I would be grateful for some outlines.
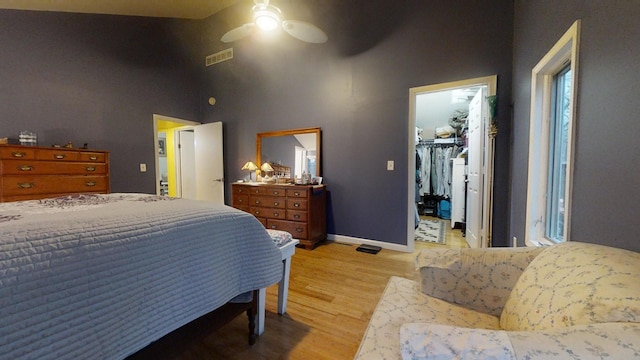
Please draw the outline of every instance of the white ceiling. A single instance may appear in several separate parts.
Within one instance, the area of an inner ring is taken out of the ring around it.
[[[239,0],[0,0],[0,9],[8,9],[31,10],[87,13],[142,16],[193,19],[203,19],[229,6],[239,2]]]

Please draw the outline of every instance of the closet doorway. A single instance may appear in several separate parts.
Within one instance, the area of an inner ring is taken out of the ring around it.
[[[491,234],[494,140],[490,133],[490,118],[487,97],[496,94],[497,75],[485,77],[411,88],[410,93],[408,157],[408,195],[407,250],[414,251],[417,202],[426,199],[439,202],[445,200],[450,206],[445,222],[446,226],[452,227],[461,223],[469,247],[490,247]],[[422,186],[417,186],[416,159],[424,156],[433,156],[433,166],[439,170],[427,169],[434,175],[430,178],[427,172]],[[459,179],[460,170],[454,167],[463,163],[465,178]],[[452,175],[455,171],[458,178],[452,181]]]

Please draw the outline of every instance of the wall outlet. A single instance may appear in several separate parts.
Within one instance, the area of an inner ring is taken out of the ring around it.
[[[140,172],[145,172],[147,171],[146,164],[144,163],[140,163],[139,168],[140,168]]]
[[[388,162],[387,160],[387,170],[389,171],[393,171],[394,169],[394,162],[393,160],[389,160]]]

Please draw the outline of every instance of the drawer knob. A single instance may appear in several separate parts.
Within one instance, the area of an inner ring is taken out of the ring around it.
[[[99,158],[96,156],[90,156],[89,159],[92,160],[96,160]]]
[[[29,171],[33,170],[33,167],[29,165],[23,165],[16,168],[20,171]]]
[[[239,202],[237,203],[241,203],[244,201],[241,199],[236,200]]]
[[[275,217],[279,217],[279,213],[274,213],[273,216]]]
[[[21,189],[29,189],[34,187],[35,185],[34,183],[22,182],[23,183],[18,183],[18,187]]]
[[[294,192],[295,197],[296,196],[300,196],[300,193],[298,192]]]
[[[96,186],[96,182],[92,181],[87,181],[85,182],[86,186],[91,187]]]
[[[294,203],[293,206],[296,207],[300,207],[300,204],[298,203]]]
[[[274,202],[274,206],[278,206],[279,204],[279,202]]]
[[[21,158],[26,156],[26,153],[22,152],[12,152],[11,154],[12,156],[17,158]]]
[[[87,170],[85,171],[92,172],[96,171],[96,167],[91,166],[87,166],[85,169]]]
[[[299,233],[303,232],[303,229],[301,228],[296,228],[296,231]]]
[[[273,191],[274,196],[275,195],[279,195],[279,191]]]
[[[275,225],[271,225],[271,229],[277,229],[277,226]]]
[[[243,191],[243,189],[238,189],[238,193],[242,193]]]
[[[261,201],[257,200],[256,199],[255,204],[260,204],[260,202]]]
[[[64,154],[54,154],[54,158],[57,159],[63,159],[67,156]]]
[[[293,217],[296,219],[300,219],[302,217],[298,214],[295,214]]]

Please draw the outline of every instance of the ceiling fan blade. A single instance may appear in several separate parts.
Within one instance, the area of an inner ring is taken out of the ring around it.
[[[252,30],[253,32],[254,24],[252,23],[248,23],[240,26],[231,30],[226,33],[221,37],[221,41],[225,43],[232,42],[239,40],[251,34]]]
[[[293,20],[286,20],[282,22],[282,29],[292,36],[300,40],[311,43],[325,43],[328,39],[327,35],[319,28],[309,23],[301,21]]]

